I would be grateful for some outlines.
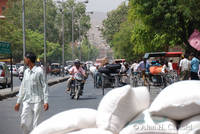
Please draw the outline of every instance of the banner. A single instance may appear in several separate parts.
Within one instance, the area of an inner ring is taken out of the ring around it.
[[[200,51],[200,33],[196,28],[194,31],[190,36],[188,41],[191,46],[197,50]]]

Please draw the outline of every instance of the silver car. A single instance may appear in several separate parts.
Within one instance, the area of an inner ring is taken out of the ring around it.
[[[0,62],[0,85],[4,88],[6,88],[6,86],[11,87],[11,75],[9,70],[7,66],[4,62]]]

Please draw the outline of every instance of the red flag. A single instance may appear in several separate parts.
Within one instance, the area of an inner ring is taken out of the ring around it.
[[[194,31],[190,36],[188,41],[191,46],[197,50],[200,51],[200,33],[196,28]]]

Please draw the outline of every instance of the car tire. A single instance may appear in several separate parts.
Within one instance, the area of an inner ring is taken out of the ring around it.
[[[7,84],[8,87],[10,88],[11,87],[11,83]]]

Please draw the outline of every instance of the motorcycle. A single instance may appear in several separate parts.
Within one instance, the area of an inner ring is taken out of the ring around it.
[[[74,99],[74,97],[77,101],[82,94],[83,86],[84,86],[84,82],[85,80],[83,75],[79,73],[77,73],[77,75],[76,73],[72,79],[71,85],[70,86],[70,90],[71,88],[70,93],[71,99]]]

